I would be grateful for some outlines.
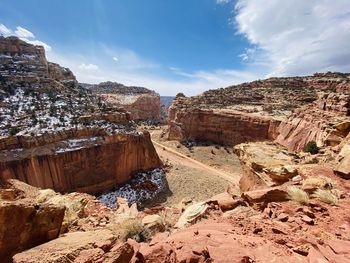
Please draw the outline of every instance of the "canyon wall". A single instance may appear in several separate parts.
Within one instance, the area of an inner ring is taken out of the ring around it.
[[[148,170],[156,168],[160,166],[161,162],[156,153],[148,133],[120,134],[107,136],[99,135],[98,132],[91,132],[91,136],[77,137],[70,138],[28,148],[15,148],[10,151],[4,150],[0,152],[0,179],[1,183],[5,183],[9,179],[18,179],[31,185],[43,188],[51,188],[60,192],[70,192],[74,191],[92,193],[98,193],[109,190],[129,180],[133,174],[141,170]]]
[[[233,145],[249,141],[270,140],[274,138],[275,131],[280,121],[278,121],[266,116],[255,116],[250,114],[232,110],[224,110],[210,109],[208,110],[194,109],[190,111],[182,111],[175,114],[176,118],[170,121],[169,138],[182,141],[185,140],[212,141],[220,144]],[[172,109],[170,114],[174,114]]]
[[[313,139],[319,146],[328,145],[333,146],[338,144],[348,134],[340,131],[334,126],[348,120],[350,112],[350,75],[339,73],[319,74],[307,77],[283,78],[274,78],[246,83],[221,89],[207,91],[198,96],[186,97],[182,94],[178,94],[169,110],[169,126],[168,139],[181,141],[188,140],[211,141],[216,143],[232,145],[240,143],[253,141],[274,140],[292,150],[302,150],[305,144]]]

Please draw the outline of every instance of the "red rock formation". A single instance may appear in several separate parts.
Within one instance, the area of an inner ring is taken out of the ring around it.
[[[249,141],[270,140],[274,138],[275,131],[280,121],[278,121],[266,116],[259,116],[247,113],[243,113],[235,110],[207,110],[193,109],[185,111],[177,111],[172,108],[169,111],[170,114],[169,131],[168,139],[183,140],[189,140],[210,141],[222,144],[233,145]]]
[[[2,262],[8,262],[13,255],[13,254],[43,243],[58,237],[61,227],[65,211],[65,207],[60,205],[46,204],[36,202],[33,198],[27,196],[21,197],[24,193],[18,189],[0,189],[0,257]]]
[[[161,162],[151,142],[149,134],[147,132],[136,134],[104,135],[95,131],[91,131],[89,136],[87,132],[83,133],[83,137],[77,137],[59,136],[54,140],[55,136],[51,136],[51,140],[46,142],[40,140],[28,144],[23,139],[19,139],[19,143],[12,151],[4,150],[0,152],[0,179],[2,183],[9,179],[18,179],[31,185],[43,188],[51,188],[57,191],[63,192],[80,191],[78,192],[96,193],[105,191],[125,182],[131,178],[131,175],[140,170],[148,170],[156,168],[160,166]]]
[[[113,105],[121,107],[130,112],[132,120],[159,120],[160,116],[160,98],[159,94],[153,93],[144,93],[146,94],[125,95],[119,94],[121,95],[111,94],[101,94],[100,96]]]
[[[350,113],[350,79],[349,74],[327,73],[306,77],[275,78],[243,84],[215,90],[210,90],[198,96],[191,97],[177,96],[169,110],[169,139],[182,140],[205,140],[232,145],[248,141],[271,140],[277,139],[276,141],[291,150],[302,150],[305,144],[314,139],[319,146],[336,145],[348,134],[337,131],[333,125],[345,121]]]
[[[113,105],[124,108],[131,113],[131,118],[134,120],[160,120],[160,111],[161,107],[160,102],[160,98],[159,94],[151,90],[142,87],[126,86],[119,83],[113,82],[105,82],[95,85],[85,84],[81,84],[87,88]]]

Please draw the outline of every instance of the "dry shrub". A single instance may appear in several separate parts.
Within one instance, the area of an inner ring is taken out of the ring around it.
[[[307,193],[301,189],[295,186],[291,186],[287,188],[287,190],[288,198],[293,201],[297,202],[303,205],[308,205],[309,203],[309,197]]]
[[[167,209],[160,211],[158,214],[161,218],[166,230],[168,230],[172,229],[175,224],[176,224],[177,220],[177,215],[176,215],[170,210]]]
[[[329,191],[321,189],[317,189],[313,194],[312,197],[317,198],[321,201],[328,204],[332,205],[336,205],[338,202],[338,198]]]
[[[129,217],[120,222],[119,227],[120,225],[121,234],[121,238],[124,242],[125,241],[129,238],[136,240],[138,242],[142,242],[147,241],[150,239],[151,235],[147,229],[144,226],[140,220],[132,217]]]

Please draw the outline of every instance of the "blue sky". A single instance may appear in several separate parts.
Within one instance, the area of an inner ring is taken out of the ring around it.
[[[49,60],[71,68],[81,82],[97,83],[108,80],[116,81],[129,85],[141,85],[157,91],[164,95],[174,95],[180,91],[192,96],[205,90],[270,76],[297,75],[329,70],[350,71],[349,62],[350,5],[347,0],[290,1],[228,0],[66,0],[0,0],[0,31],[5,35],[17,35],[28,42],[45,45]]]

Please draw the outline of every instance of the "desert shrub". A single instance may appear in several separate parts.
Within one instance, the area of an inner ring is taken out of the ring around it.
[[[336,205],[338,202],[338,198],[330,192],[326,190],[321,189],[317,189],[313,194],[312,196],[313,198],[317,198],[321,201],[328,204],[332,205]]]
[[[9,129],[9,132],[10,136],[14,136],[15,135],[19,132],[20,132],[20,129],[17,127],[13,127]]]
[[[319,152],[319,148],[316,143],[315,141],[309,141],[304,147],[304,152],[308,152],[312,154],[317,154]]]
[[[169,210],[164,210],[158,213],[158,214],[161,218],[166,230],[168,230],[172,228],[176,223],[177,219],[176,215],[171,211]]]
[[[136,240],[138,242],[142,242],[147,241],[150,239],[151,235],[147,229],[144,226],[140,220],[132,217],[128,217],[130,218],[125,218],[120,224],[120,228],[122,232],[121,237],[122,240],[125,241],[129,238]]]
[[[295,186],[291,186],[287,188],[287,190],[288,198],[293,201],[297,202],[303,205],[308,205],[309,203],[309,197],[307,193],[301,189]]]

